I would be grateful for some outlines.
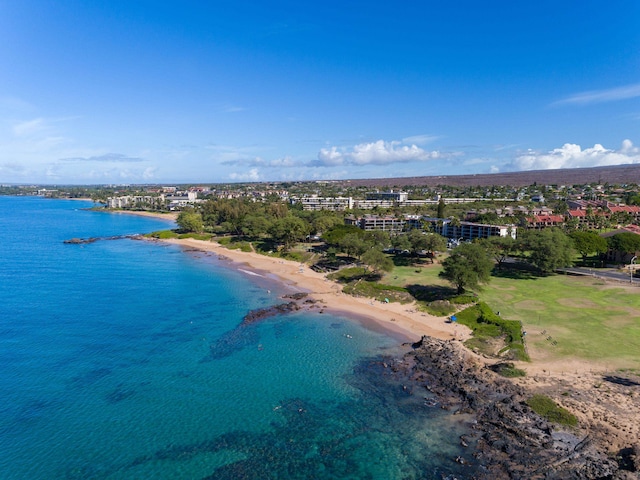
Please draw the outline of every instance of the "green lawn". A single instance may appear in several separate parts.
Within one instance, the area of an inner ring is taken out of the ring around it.
[[[576,357],[597,361],[613,366],[627,365],[636,368],[640,367],[640,289],[615,286],[591,278],[554,275],[554,276],[524,279],[514,279],[493,277],[490,284],[480,293],[480,297],[495,311],[499,311],[504,318],[523,321],[527,344],[541,355],[553,358]]]
[[[526,339],[532,359],[558,359],[574,357],[595,361],[612,368],[624,367],[640,369],[640,287],[631,287],[608,284],[594,278],[557,275],[541,277],[523,275],[522,278],[492,277],[491,282],[479,292],[479,297],[503,317],[510,320],[520,320],[527,334]],[[401,286],[413,284],[447,286],[447,282],[438,277],[439,265],[423,267],[418,274],[416,267],[397,267],[381,281],[387,284]]]

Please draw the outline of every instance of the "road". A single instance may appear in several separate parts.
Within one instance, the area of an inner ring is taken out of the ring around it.
[[[587,276],[591,276],[603,279],[631,283],[631,279],[629,273],[615,268],[596,268],[573,267],[569,268],[563,268],[555,270],[559,273]],[[640,286],[640,278],[634,278],[632,283],[638,283]]]

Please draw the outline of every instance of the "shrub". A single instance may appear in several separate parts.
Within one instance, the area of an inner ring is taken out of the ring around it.
[[[449,302],[453,304],[460,305],[473,304],[477,302],[478,300],[477,296],[473,294],[462,294],[449,298]]]
[[[504,377],[511,378],[522,377],[526,376],[526,372],[524,370],[516,368],[514,364],[510,362],[506,362],[500,363],[488,367],[493,371]]]
[[[537,394],[528,399],[526,403],[530,406],[533,411],[550,422],[562,425],[573,426],[577,426],[577,418],[566,409],[557,405],[552,399],[546,396]]]
[[[395,286],[386,285],[374,282],[359,280],[348,284],[344,287],[343,291],[348,294],[374,298],[380,301],[385,301],[386,298],[391,302],[408,303],[413,299],[404,288]]]
[[[332,273],[327,276],[330,280],[339,281],[337,282],[345,283],[365,277],[367,273],[366,269],[362,267],[351,267],[349,268],[344,268],[336,272]]]
[[[523,341],[521,324],[517,321],[503,319],[499,316],[495,314],[487,304],[483,302],[478,302],[477,304],[467,308],[457,314],[457,321],[467,326],[472,329],[476,341],[471,342],[475,346],[483,342],[488,343],[489,339],[504,336],[506,346],[499,353],[508,353],[511,358],[519,360],[528,360]]]
[[[437,301],[430,302],[424,305],[424,310],[430,314],[436,316],[446,316],[450,315],[455,312],[455,308],[449,301],[445,300],[435,300]]]
[[[182,239],[186,238],[190,238],[198,240],[202,240],[204,241],[211,240],[212,236],[211,234],[203,233],[196,233],[190,232],[192,233],[186,233],[180,234],[179,233],[178,238]]]

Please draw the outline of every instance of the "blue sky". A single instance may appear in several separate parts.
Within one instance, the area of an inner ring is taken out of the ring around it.
[[[640,163],[640,60],[640,3],[636,0],[590,1],[409,1],[405,2],[189,1],[0,0],[0,183],[194,183],[365,178],[399,176],[444,175]]]

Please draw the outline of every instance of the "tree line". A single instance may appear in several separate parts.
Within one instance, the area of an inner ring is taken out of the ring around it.
[[[183,210],[177,218],[178,227],[185,232],[207,232],[218,235],[228,235],[251,241],[267,242],[284,255],[298,243],[310,239],[322,240],[324,257],[328,259],[343,255],[367,266],[372,273],[387,272],[393,270],[395,257],[423,258],[433,262],[437,252],[447,251],[447,239],[426,229],[416,228],[395,236],[380,230],[365,231],[355,226],[345,225],[343,214],[329,211],[306,211],[279,201],[264,203],[241,199],[210,199],[197,206]],[[610,250],[625,252],[640,252],[640,236],[629,233],[617,234],[606,239],[593,232],[583,231],[566,232],[556,227],[539,230],[521,230],[517,239],[510,237],[491,237],[463,244],[451,250],[443,263],[442,275],[461,291],[477,288],[488,280],[493,269],[503,269],[507,262],[526,263],[544,274],[573,265],[578,254],[585,260],[590,256],[599,256]]]

